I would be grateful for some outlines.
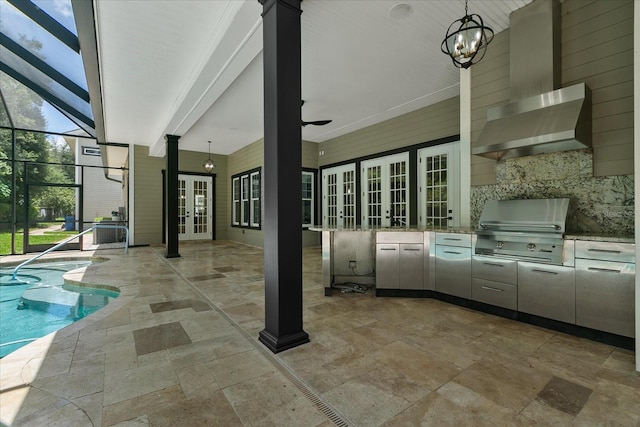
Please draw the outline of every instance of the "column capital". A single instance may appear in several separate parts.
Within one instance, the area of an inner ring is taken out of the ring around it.
[[[166,134],[165,137],[165,141],[168,142],[175,142],[177,143],[181,137],[176,135]]]
[[[263,11],[262,16],[264,16],[271,8],[277,4],[284,6],[302,13],[300,6],[302,0],[258,0],[263,6]]]

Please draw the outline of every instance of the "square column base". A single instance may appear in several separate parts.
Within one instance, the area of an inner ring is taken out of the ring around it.
[[[309,335],[304,331],[297,332],[297,333],[281,337],[276,337],[265,329],[259,333],[259,341],[274,353],[277,353],[310,342]]]

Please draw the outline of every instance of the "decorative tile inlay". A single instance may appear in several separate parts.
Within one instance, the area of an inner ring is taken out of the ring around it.
[[[537,399],[554,408],[574,416],[578,414],[589,398],[593,390],[578,384],[554,376],[538,394]]]
[[[227,277],[225,275],[218,273],[214,273],[212,274],[203,275],[188,277],[188,279],[192,282],[202,281],[221,278]]]
[[[234,267],[230,266],[225,266],[221,267],[218,267],[213,269],[219,272],[225,272],[240,271]]]
[[[188,299],[189,300],[170,301],[150,304],[150,306],[152,313],[156,313],[161,312],[186,308],[191,308],[195,311],[198,312],[211,310],[211,307],[207,304],[201,301]]]
[[[133,332],[137,356],[143,355],[182,345],[191,344],[193,343],[179,322],[173,322],[143,329],[135,330]]]

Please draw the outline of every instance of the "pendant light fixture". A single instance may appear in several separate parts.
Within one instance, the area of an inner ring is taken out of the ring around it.
[[[210,149],[212,141],[209,140],[208,143],[209,145],[208,160],[203,163],[203,166],[207,173],[211,174],[215,168],[216,166],[212,159],[211,158]]]
[[[458,68],[468,68],[479,61],[484,57],[488,44],[492,41],[494,34],[493,30],[489,27],[485,26],[481,17],[476,14],[468,15],[468,0],[465,0],[465,16],[451,24],[441,45],[442,52],[450,56],[454,64]]]

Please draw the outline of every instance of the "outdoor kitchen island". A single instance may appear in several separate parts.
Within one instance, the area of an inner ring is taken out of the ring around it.
[[[322,266],[325,297],[337,292],[358,292],[371,294],[374,288],[376,297],[436,298],[442,301],[634,350],[635,320],[634,288],[635,284],[635,245],[633,238],[564,234],[561,265],[520,259],[516,257],[476,254],[478,230],[453,228],[442,229],[426,228],[356,228],[344,229],[315,227],[311,229],[322,234]]]

